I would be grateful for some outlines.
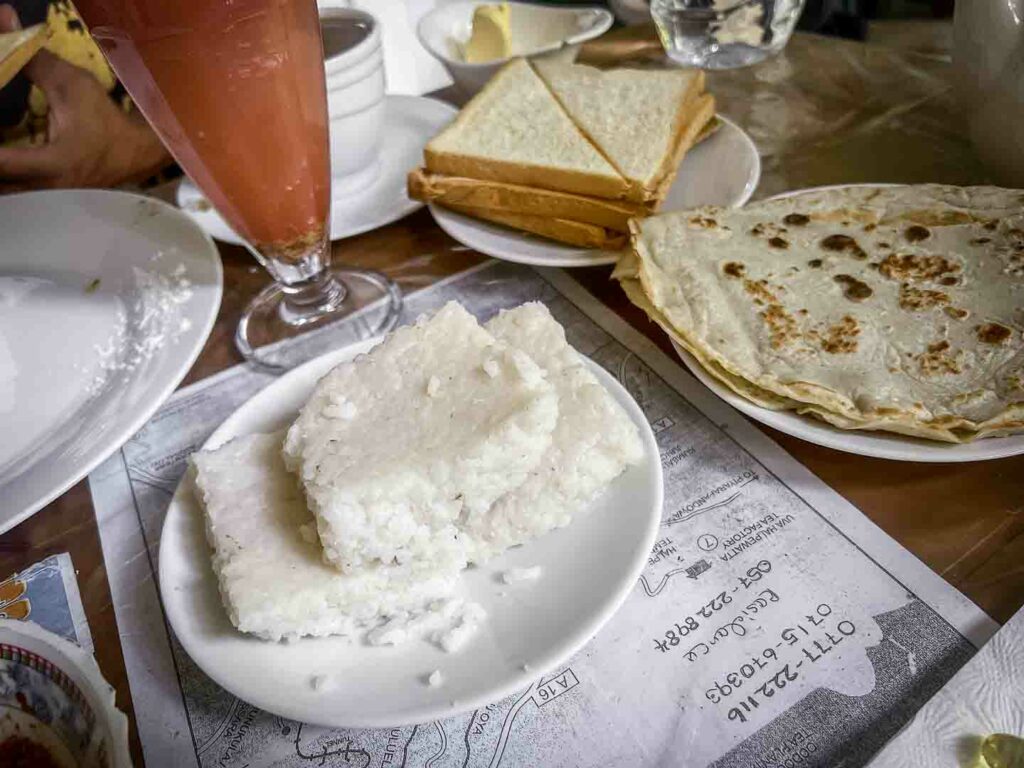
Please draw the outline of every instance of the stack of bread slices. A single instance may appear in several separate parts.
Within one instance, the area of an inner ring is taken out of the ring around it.
[[[595,248],[621,248],[628,242],[628,219],[645,217],[656,211],[666,196],[685,153],[706,132],[714,118],[714,98],[705,92],[703,73],[696,70],[648,71],[624,69],[604,71],[585,66],[554,61],[513,59],[464,107],[455,121],[425,147],[425,165],[409,175],[409,192],[413,198],[442,205],[455,211],[576,246]]]

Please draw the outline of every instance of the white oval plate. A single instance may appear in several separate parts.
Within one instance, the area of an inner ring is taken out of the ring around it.
[[[634,587],[652,548],[662,512],[663,482],[657,445],[643,413],[627,391],[601,367],[589,362],[592,371],[636,423],[645,446],[645,461],[620,476],[587,513],[563,529],[511,550],[485,566],[466,570],[458,593],[481,604],[489,615],[475,636],[457,653],[447,654],[426,641],[414,640],[396,647],[373,647],[339,638],[308,638],[292,643],[271,643],[234,630],[221,604],[199,508],[187,479],[180,484],[171,502],[162,531],[159,558],[160,589],[167,617],[184,649],[205,673],[235,696],[279,716],[332,727],[386,727],[425,722],[478,708],[524,688],[578,651],[612,615]],[[284,375],[238,409],[209,439],[203,449],[212,449],[237,436],[280,429],[291,422],[321,376],[332,367],[368,350],[375,342],[371,340],[322,356]],[[536,580],[507,586],[497,576],[508,568],[542,566],[542,575]],[[313,690],[310,679],[328,672],[337,685]],[[426,685],[426,676],[439,669],[445,681],[437,687]]]
[[[220,304],[223,280],[219,256],[211,240],[180,212],[161,201],[121,192],[65,189],[0,197],[0,460],[0,533],[16,525],[82,478],[142,426],[187,373],[210,332]],[[173,296],[144,287],[155,280],[171,283]],[[159,312],[161,300],[175,305]]]
[[[354,236],[387,225],[423,207],[423,203],[409,198],[406,183],[407,174],[422,163],[424,145],[454,119],[458,111],[450,105],[432,98],[391,94],[385,98],[384,134],[375,178],[367,187],[354,192],[332,194],[331,239],[336,240]],[[243,245],[243,241],[229,226],[189,178],[183,178],[176,192],[176,204],[207,233],[218,240],[235,245]]]
[[[750,138],[741,128],[724,116],[718,115],[722,124],[716,132],[686,153],[675,180],[661,208],[662,212],[711,205],[726,207],[740,207],[752,196],[760,177],[760,158],[756,147]],[[441,228],[450,236],[464,245],[492,257],[533,266],[574,267],[593,266],[616,263],[619,252],[605,250],[580,248],[559,243],[451,211],[431,203],[428,208]]]

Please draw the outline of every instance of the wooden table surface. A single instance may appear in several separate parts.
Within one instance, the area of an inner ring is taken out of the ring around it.
[[[782,56],[753,68],[709,74],[708,81],[721,109],[752,134],[761,152],[764,169],[758,196],[815,185],[855,181],[981,183],[987,179],[972,154],[949,87],[949,64],[941,54],[850,43],[797,34]],[[796,458],[870,517],[873,521],[1001,623],[1022,606],[1024,598],[1024,456],[970,464],[934,465],[901,463],[854,456],[819,447],[761,427]],[[143,764],[106,570],[87,482],[83,481],[31,518],[0,537],[0,579],[53,553],[71,553],[100,668],[117,690],[117,703],[130,716],[132,749],[137,765]],[[450,250],[454,243],[436,227],[427,211],[419,211],[396,224],[335,244],[335,260],[386,271],[408,292],[482,261],[477,253]],[[220,246],[224,267],[224,295],[214,330],[183,385],[240,362],[231,340],[242,308],[268,280],[241,248]],[[579,282],[672,355],[666,336],[627,301],[606,267],[574,270]],[[662,63],[650,45],[650,32],[633,32],[608,46],[585,49],[582,56],[601,62],[627,59],[647,65]]]

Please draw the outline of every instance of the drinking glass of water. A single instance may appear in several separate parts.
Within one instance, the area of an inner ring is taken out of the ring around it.
[[[685,65],[709,69],[724,69],[751,65],[777,53],[785,46],[801,13],[804,0],[651,0],[651,14],[666,52],[673,60]]]

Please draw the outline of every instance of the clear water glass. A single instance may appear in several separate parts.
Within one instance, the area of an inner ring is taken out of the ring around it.
[[[651,13],[667,55],[680,64],[707,69],[725,69],[753,65],[777,53],[786,45],[800,16],[805,0],[651,0]]]

